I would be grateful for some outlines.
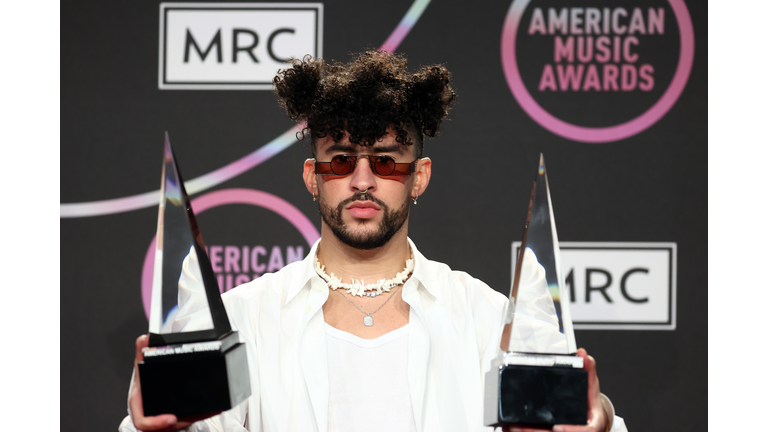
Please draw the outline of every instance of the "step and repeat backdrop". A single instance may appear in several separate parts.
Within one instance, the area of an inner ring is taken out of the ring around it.
[[[364,50],[378,48],[407,55],[410,68],[439,63],[450,69],[459,98],[439,136],[425,143],[425,155],[433,159],[433,182],[411,211],[410,236],[426,256],[478,277],[503,294],[509,293],[513,252],[521,240],[530,192],[541,152],[545,157],[578,343],[597,358],[602,390],[609,395],[632,431],[705,431],[707,318],[707,4],[672,0],[498,0],[482,2],[412,0],[239,3],[133,1],[108,3],[82,0],[63,4],[61,23],[61,425],[63,430],[114,430],[125,414],[136,337],[147,331],[152,263],[149,259],[156,228],[164,133],[170,136],[222,290],[227,290],[303,258],[320,233],[317,208],[301,179],[302,163],[310,154],[307,142],[296,141],[296,127],[279,108],[270,83],[276,71],[305,54],[343,61]]]

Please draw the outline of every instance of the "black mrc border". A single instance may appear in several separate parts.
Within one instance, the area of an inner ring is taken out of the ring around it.
[[[168,27],[167,20],[169,11],[252,11],[256,10],[261,11],[315,11],[315,27],[316,31],[315,38],[315,45],[314,49],[315,53],[319,53],[318,35],[319,31],[320,7],[298,7],[294,8],[288,7],[237,7],[233,8],[221,7],[174,7],[172,6],[163,8],[163,57],[162,61],[163,75],[163,85],[231,85],[235,86],[240,85],[271,85],[272,81],[233,82],[169,82],[167,78],[167,67],[166,58],[168,49],[167,44],[167,31]]]
[[[608,322],[604,321],[596,322],[581,321],[572,323],[575,325],[589,325],[612,326],[631,326],[635,325],[652,326],[671,326],[673,317],[673,292],[672,288],[674,274],[673,267],[673,247],[651,246],[648,247],[634,246],[625,247],[621,246],[596,246],[592,247],[586,246],[560,246],[560,250],[620,250],[624,251],[629,250],[644,251],[649,250],[668,251],[669,274],[668,307],[668,320],[660,323],[650,322]],[[515,253],[519,254],[520,245],[515,246]]]

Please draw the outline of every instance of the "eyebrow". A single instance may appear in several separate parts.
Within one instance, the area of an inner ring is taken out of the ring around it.
[[[335,151],[352,152],[354,149],[351,145],[339,143],[334,143],[334,144],[330,146],[327,150],[327,151],[332,152],[330,151]]]
[[[370,149],[375,153],[385,153],[390,152],[397,153],[401,153],[403,152],[403,148],[401,145],[397,144],[393,144],[385,146],[373,147]]]
[[[398,153],[402,153],[403,149],[401,145],[397,144],[392,144],[390,145],[374,147],[369,148],[371,153],[386,153],[391,152]],[[354,153],[355,148],[349,144],[339,143],[333,143],[327,150],[328,152],[339,151],[345,152]]]

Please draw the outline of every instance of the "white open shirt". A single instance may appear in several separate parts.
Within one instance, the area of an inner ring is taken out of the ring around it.
[[[275,273],[269,274],[224,293],[222,297],[232,326],[246,346],[251,384],[251,395],[247,401],[224,413],[193,425],[189,431],[328,431],[329,395],[329,367],[326,349],[326,331],[322,308],[330,293],[327,285],[316,273],[313,266],[319,241],[303,261],[292,263]],[[499,352],[499,344],[508,298],[464,272],[452,271],[447,265],[426,259],[409,239],[414,259],[414,272],[402,289],[402,299],[410,305],[407,370],[408,389],[417,431],[463,432],[493,430],[483,426],[484,375]],[[201,309],[193,294],[180,309],[179,315]],[[205,320],[196,320],[196,314],[192,314],[186,329],[205,328]],[[120,425],[120,432],[135,431],[129,415]],[[616,416],[611,432],[625,431],[623,420]],[[182,279],[196,277],[185,270]],[[195,285],[195,281],[187,280],[189,286]]]

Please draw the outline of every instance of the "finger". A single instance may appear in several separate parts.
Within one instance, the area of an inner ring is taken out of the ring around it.
[[[193,416],[183,417],[179,419],[179,424],[186,423],[189,425],[197,421],[205,419],[222,413],[224,411],[218,411],[216,412],[211,412],[203,414]]]
[[[590,408],[591,409],[593,405],[597,405],[599,401],[598,400],[600,393],[599,380],[596,371],[596,361],[593,357],[589,355],[585,349],[579,348],[577,352],[578,356],[584,359],[584,368],[588,373],[588,400]]]
[[[598,429],[591,425],[585,425],[587,426],[579,425],[557,425],[552,428],[553,432],[603,432],[598,430]]]
[[[136,424],[137,429],[144,431],[173,431],[186,428],[198,421],[220,414],[223,411],[218,411],[200,415],[178,419],[175,415],[167,414],[149,417],[144,417],[142,423],[143,428],[141,428]]]
[[[134,375],[133,389],[139,389],[139,395],[140,393],[140,385],[138,363],[143,361],[143,348],[148,346],[148,335],[141,335],[136,339],[135,343],[136,351],[134,363]]]
[[[144,417],[143,404],[140,387],[137,379],[134,383],[134,387],[131,391],[131,396],[129,402],[132,419],[137,430],[144,431],[176,430],[188,426],[190,423],[185,426],[179,425],[176,416],[172,414],[164,414],[156,416]]]
[[[508,430],[510,432],[538,432],[547,431],[548,429],[531,428],[519,427],[515,427],[511,426]]]
[[[136,361],[139,362],[143,361],[143,348],[147,347],[149,342],[148,335],[144,334],[138,337],[135,342],[136,348]]]
[[[552,430],[554,432],[601,432],[605,430],[605,412],[600,401],[595,406],[591,406],[587,414],[587,425],[555,425]]]
[[[148,340],[147,335],[141,335],[135,340],[136,354],[134,364],[134,377],[130,394],[129,403],[131,410],[132,417],[136,422],[136,418],[143,418],[143,403],[141,393],[141,387],[139,373],[138,363],[143,360],[143,348],[148,345]]]
[[[577,351],[576,355],[584,359],[584,369],[588,370],[591,366],[589,362],[590,357],[585,348],[579,348]]]
[[[177,430],[190,425],[191,423],[184,425],[178,422],[176,416],[171,414],[165,414],[161,415],[148,417],[134,418],[134,425],[137,430],[146,432],[153,431],[166,431]]]
[[[148,346],[148,339],[147,335],[141,335],[135,340],[136,354],[134,364],[134,376],[129,403],[133,417],[143,417],[143,403],[141,395],[141,387],[139,373],[138,363],[143,361],[143,348]]]
[[[172,430],[178,429],[182,427],[177,425],[178,420],[175,415],[170,414],[166,414],[155,416],[145,417],[144,414],[138,363],[143,361],[143,348],[148,346],[149,340],[147,335],[141,335],[135,340],[136,354],[134,364],[134,379],[129,402],[133,421],[136,428],[141,431],[149,431]]]
[[[581,348],[576,352],[578,356],[584,358],[584,368],[588,373],[588,401],[587,426],[564,425],[562,431],[566,432],[589,431],[593,431],[602,432],[606,421],[606,413],[603,407],[600,397],[600,388],[599,381],[596,370],[596,361],[593,357],[589,355],[585,349]]]

